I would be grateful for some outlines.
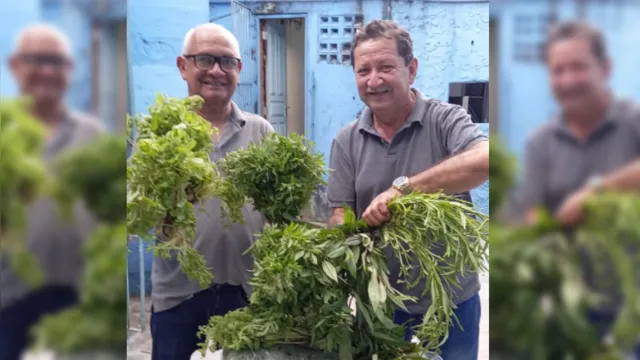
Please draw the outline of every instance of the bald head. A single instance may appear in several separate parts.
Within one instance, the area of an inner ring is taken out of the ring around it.
[[[241,58],[240,53],[238,40],[229,30],[218,24],[212,23],[206,23],[196,26],[188,31],[184,38],[183,44],[182,55],[186,55],[192,53],[194,48],[198,42],[206,41],[207,39],[216,38],[224,39],[232,50],[237,58]]]
[[[64,33],[54,26],[45,24],[37,24],[25,28],[17,35],[14,50],[9,62],[12,73],[18,84],[22,94],[31,97],[36,107],[47,108],[60,108],[71,77],[72,63],[72,51],[69,39]]]
[[[49,52],[61,54],[68,58],[73,57],[69,37],[56,27],[48,24],[37,24],[24,28],[16,37],[13,54],[40,52]]]

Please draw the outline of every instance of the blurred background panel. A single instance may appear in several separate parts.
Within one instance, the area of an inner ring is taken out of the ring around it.
[[[619,96],[626,96],[640,100],[640,10],[640,2],[628,1],[582,1],[566,0],[544,1],[517,1],[491,1],[491,84],[496,95],[492,108],[492,131],[498,131],[511,151],[521,158],[526,140],[532,131],[544,123],[552,115],[557,112],[558,108],[551,92],[546,65],[542,57],[549,25],[557,21],[581,18],[598,27],[605,34],[609,53],[613,61],[613,70],[610,85]]]
[[[108,130],[120,132],[125,131],[125,116],[127,109],[127,79],[126,0],[21,0],[3,2],[0,18],[0,58],[2,59],[0,71],[0,95],[5,96],[16,96],[18,90],[15,83],[7,68],[7,58],[13,50],[17,34],[25,27],[36,23],[45,22],[56,26],[70,38],[75,62],[72,81],[67,93],[67,104],[72,108],[95,115],[101,119]]]

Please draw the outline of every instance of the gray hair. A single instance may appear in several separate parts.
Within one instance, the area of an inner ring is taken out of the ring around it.
[[[185,36],[183,42],[182,55],[186,55],[188,46],[189,46],[195,35],[198,31],[207,31],[218,32],[228,40],[233,50],[236,54],[239,59],[240,57],[240,50],[239,43],[237,39],[234,34],[224,27],[218,24],[214,23],[204,23],[196,26],[188,31]]]

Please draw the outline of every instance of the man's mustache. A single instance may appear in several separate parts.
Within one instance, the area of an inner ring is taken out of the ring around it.
[[[576,96],[583,95],[587,93],[587,89],[583,87],[571,87],[573,88],[561,89],[559,93],[561,97],[571,97]]]

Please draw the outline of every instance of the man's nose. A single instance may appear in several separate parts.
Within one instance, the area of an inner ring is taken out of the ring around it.
[[[383,84],[383,80],[378,72],[374,70],[375,71],[372,71],[367,82],[367,86],[370,88],[375,88],[380,86]]]
[[[208,74],[214,76],[223,76],[226,74],[222,69],[219,63],[220,62],[216,62],[211,69],[208,70]]]

